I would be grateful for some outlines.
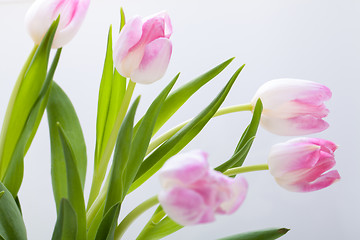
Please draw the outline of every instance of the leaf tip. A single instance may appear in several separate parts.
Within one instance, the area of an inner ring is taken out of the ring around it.
[[[287,233],[287,232],[291,230],[286,228],[282,228],[277,230],[279,231],[278,232],[283,235]]]

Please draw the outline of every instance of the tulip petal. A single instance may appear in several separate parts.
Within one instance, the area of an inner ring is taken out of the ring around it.
[[[132,81],[139,83],[148,84],[154,82],[159,79],[164,75],[169,63],[172,50],[172,45],[170,41],[166,38],[159,38],[146,45],[143,57],[140,64],[138,68],[133,71],[130,77],[131,77]]]
[[[25,23],[28,31],[35,44],[39,44],[53,21],[60,15],[60,20],[58,28],[53,41],[52,48],[58,48],[63,46],[73,38],[79,29],[87,11],[90,1],[91,0],[37,0],[31,6],[25,16]]]
[[[230,197],[220,205],[220,207],[217,212],[218,213],[227,214],[231,214],[235,212],[238,209],[245,199],[247,192],[248,188],[248,184],[244,177],[238,176],[236,176],[233,183],[231,184],[231,188]]]
[[[179,187],[175,187],[170,191],[162,191],[159,195],[159,201],[162,206],[164,210],[168,215],[171,218],[178,223],[182,225],[192,225],[197,223],[201,220],[204,221],[209,220],[210,216],[207,212],[207,208],[204,202],[202,197],[196,192],[189,189]],[[201,219],[206,212],[206,219]]]
[[[65,10],[62,12],[66,14],[60,14],[60,23],[58,24],[62,24],[64,25],[60,25],[59,29],[55,35],[54,41],[52,47],[54,48],[58,48],[63,46],[69,42],[75,35],[78,31],[85,17],[88,8],[90,3],[90,0],[79,0],[81,1],[76,1],[76,6],[73,2],[68,8],[66,12]]]
[[[304,181],[300,181],[296,183],[289,183],[283,180],[280,180],[276,179],[279,185],[290,191],[299,192],[307,192],[316,191],[327,187],[331,185],[337,181],[340,180],[340,175],[337,170],[333,170],[331,171],[326,173],[317,178],[315,181],[309,182]]]
[[[159,172],[159,176],[161,183],[164,188],[168,188],[173,186],[177,184],[186,185],[190,184],[202,178],[207,172],[209,167],[207,161],[207,154],[202,151],[193,151],[191,152],[177,155],[167,161]]]
[[[260,122],[261,126],[270,132],[278,135],[285,136],[294,136],[305,135],[319,132],[323,131],[329,127],[329,124],[323,120],[310,115],[305,115],[292,118],[288,119],[274,118],[263,115]]]
[[[135,65],[131,59],[137,58],[135,57],[130,57],[126,60],[124,60],[129,53],[130,49],[134,47],[139,41],[141,37],[142,33],[142,21],[140,17],[134,17],[127,22],[122,29],[116,42],[114,48],[114,62],[116,68],[122,76],[126,77],[130,77],[130,74],[133,68],[136,68],[140,62],[143,55],[143,49],[140,50],[142,51],[137,53],[139,60],[135,61]],[[133,67],[127,67],[129,66],[136,65]]]
[[[305,171],[315,166],[320,156],[320,147],[316,145],[309,144],[300,142],[286,142],[282,144],[277,144],[272,147],[268,159],[269,169],[271,174],[276,177],[281,177],[287,174],[294,174],[293,172],[305,169]]]

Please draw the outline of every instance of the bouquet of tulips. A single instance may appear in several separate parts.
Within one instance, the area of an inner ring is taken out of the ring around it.
[[[167,131],[159,132],[162,127],[192,95],[226,68],[234,59],[229,59],[182,86],[173,88],[180,74],[175,76],[153,101],[144,115],[135,121],[137,106],[141,104],[140,97],[132,98],[136,84],[150,84],[162,78],[168,66],[172,51],[171,35],[173,30],[169,15],[165,11],[146,18],[136,16],[126,21],[122,9],[120,31],[113,45],[112,26],[110,26],[99,92],[96,126],[96,143],[94,152],[94,170],[89,198],[85,202],[84,191],[87,161],[85,142],[80,124],[74,108],[68,96],[53,79],[64,46],[72,39],[80,27],[89,5],[90,0],[36,0],[28,11],[25,20],[28,31],[35,44],[19,75],[10,98],[2,127],[0,141],[0,240],[27,239],[18,193],[23,179],[24,159],[46,109],[51,143],[51,171],[53,191],[57,214],[52,239],[97,239],[120,239],[132,222],[152,207],[156,207],[147,224],[139,229],[138,239],[161,239],[189,225],[202,224],[214,221],[217,214],[231,214],[237,210],[246,198],[248,184],[241,173],[268,170],[278,184],[289,191],[306,192],[318,190],[329,186],[340,179],[339,173],[331,168],[335,166],[334,153],[337,147],[333,142],[322,139],[301,137],[274,145],[271,149],[267,163],[259,165],[244,164],[253,142],[259,125],[272,133],[284,136],[299,136],[320,132],[328,128],[328,123],[322,119],[329,113],[323,102],[331,99],[331,91],[324,85],[310,81],[294,79],[278,79],[266,82],[259,88],[250,103],[221,108],[223,102],[245,65],[240,66],[223,88],[202,111],[191,119]],[[181,152],[213,117],[241,111],[251,111],[252,119],[241,135],[232,155],[224,160],[219,166],[210,166],[207,152],[202,150]],[[122,219],[119,216],[124,199],[154,175],[158,175],[163,189],[141,203]],[[272,228],[225,237],[221,239],[276,239],[287,233],[287,228]],[[51,49],[57,49],[50,65]]]

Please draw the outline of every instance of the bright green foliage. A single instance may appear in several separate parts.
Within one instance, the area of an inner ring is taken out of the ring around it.
[[[69,201],[68,200],[63,198],[60,202],[60,205],[57,220],[53,234],[52,239],[53,240],[76,240],[77,232],[77,219],[76,214]]]
[[[65,132],[59,123],[57,124],[61,143],[62,147],[63,147],[65,163],[66,167],[67,185],[68,189],[68,198],[71,205],[74,209],[76,213],[77,219],[77,227],[78,225],[77,238],[79,240],[86,239],[86,217],[85,204],[83,195],[83,191],[79,174],[78,170],[77,161],[76,163],[74,152],[70,141]]]
[[[137,238],[137,240],[155,240],[160,239],[169,235],[183,228],[183,226],[175,222],[171,219],[169,217],[165,217],[166,215],[161,206],[159,206],[155,212],[142,231]]]
[[[21,163],[35,133],[41,118],[43,110],[46,104],[41,104],[37,108],[37,112],[34,112],[35,104],[39,104],[40,95],[45,92],[44,89],[44,84],[46,79],[49,56],[53,39],[59,20],[59,19],[53,23],[44,37],[41,43],[30,55],[22,70],[16,83],[9,102],[4,120],[0,138],[0,180],[4,182],[5,176],[13,173],[8,173],[9,166],[12,161],[16,161],[19,168],[22,168]],[[25,127],[30,118],[30,114],[33,122],[32,128],[26,130],[31,132],[27,134],[24,133]],[[21,140],[23,147],[18,146]],[[22,170],[17,172],[22,175]],[[24,139],[24,135],[27,135],[27,139]],[[18,155],[17,151],[22,151]],[[14,188],[12,192],[17,191]],[[16,158],[13,154],[17,154]],[[9,183],[3,183],[6,185]]]
[[[183,128],[169,139],[153,152],[150,156],[145,159],[140,168],[133,184],[130,189],[131,191],[137,188],[159,170],[168,159],[179,152],[182,149],[198,134],[213,116],[219,108],[225,99],[233,84],[240,73],[244,66],[242,66],[237,70],[226,85],[214,100],[201,112],[190,122]]]
[[[117,220],[119,216],[120,210],[120,203],[116,203],[118,204],[113,205],[105,215],[101,223],[98,231],[97,232],[95,240],[113,240],[114,238],[115,231],[117,224]]]
[[[254,141],[259,124],[263,107],[260,99],[258,99],[257,103],[256,103],[252,119],[250,123],[246,129],[241,137],[232,157],[226,162],[214,169],[221,172],[223,172],[230,168],[243,166],[242,165],[251,147],[253,141]]]
[[[121,203],[124,198],[123,191],[125,180],[125,175],[124,173],[127,169],[127,164],[128,164],[131,145],[133,131],[133,127],[134,119],[136,111],[140,98],[139,96],[134,102],[126,115],[122,124],[118,135],[117,142],[115,150],[114,157],[111,169],[111,174],[109,186],[106,199],[105,208],[104,214],[113,206],[117,203]]]
[[[100,86],[98,104],[97,124],[96,128],[97,134],[95,152],[95,169],[97,169],[100,163],[99,162],[107,144],[117,116],[121,106],[122,100],[124,96],[126,87],[126,78],[122,77],[113,67],[112,35],[112,27],[110,26],[108,37],[107,49],[106,54]]]
[[[270,229],[262,230],[251,232],[243,233],[227,237],[219,239],[220,240],[273,240],[277,239],[281,237],[289,231],[289,229],[283,228],[278,229],[274,228],[275,229]]]
[[[218,75],[220,73],[231,63],[234,58],[231,58],[220,64],[212,69],[189,82],[183,85],[179,88],[172,92],[166,99],[164,103],[164,107],[160,111],[153,133],[153,135],[158,131],[183,104],[196,92],[203,86]],[[136,130],[140,123],[140,121],[135,128]]]
[[[43,87],[40,92],[38,98],[30,112],[27,120],[22,131],[9,164],[5,175],[3,181],[4,185],[7,186],[8,190],[13,194],[14,198],[16,197],[22,182],[23,176],[23,172],[24,158],[26,151],[29,146],[33,136],[34,136],[44,111],[48,98],[51,86],[53,75],[57,66],[58,61],[60,56],[61,50],[58,50],[56,55],[55,55],[53,63],[46,77]]]
[[[79,121],[74,108],[70,100],[61,88],[54,82],[53,82],[47,106],[47,113],[49,126],[51,146],[51,171],[53,191],[57,209],[59,208],[60,200],[62,198],[68,198],[68,193],[66,167],[64,153],[61,143],[57,123],[60,123],[68,139],[74,154],[74,157],[79,175],[82,189],[84,188],[86,171],[87,162],[86,147],[85,142]]]
[[[8,240],[9,239],[23,240],[27,239],[25,226],[23,220],[22,216],[16,203],[12,195],[4,185],[0,181],[0,235],[0,239],[4,239]]]

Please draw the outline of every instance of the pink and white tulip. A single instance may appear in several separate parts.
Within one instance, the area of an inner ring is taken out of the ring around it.
[[[207,153],[200,151],[194,151],[175,156],[167,162],[159,172],[161,184],[163,189],[159,194],[159,201],[167,215],[181,225],[191,225],[211,222],[215,220],[215,214],[230,214],[237,210],[244,200],[246,195],[248,186],[246,180],[242,177],[231,178],[226,176],[221,173],[209,168],[207,160]]]
[[[60,14],[60,22],[53,41],[52,48],[58,48],[62,47],[70,41],[75,35],[79,29],[85,17],[90,1],[91,0],[36,0],[29,9],[25,17],[25,23],[28,31],[35,44],[39,44],[52,23]]]
[[[116,69],[122,76],[130,78],[133,81],[138,83],[147,84],[152,83],[160,79],[165,73],[169,63],[172,51],[172,44],[169,39],[172,33],[172,27],[170,19],[167,13],[159,13],[157,15],[143,19],[139,17],[135,17],[131,19],[126,23],[121,31],[114,48],[114,60]]]
[[[261,123],[262,127],[271,132],[279,135],[292,136],[304,135],[323,131],[329,127],[328,123],[322,119],[328,115],[328,111],[323,102],[329,100],[332,94],[329,88],[321,84],[312,81],[293,79],[276,79],[263,84],[256,93],[251,102],[254,107],[258,98],[260,98],[263,104],[263,111],[261,119]]]
[[[326,140],[314,138],[298,138],[286,142],[274,145],[271,149],[268,160],[269,170],[279,185],[288,190],[298,192],[307,192],[319,190],[329,186],[341,178],[337,170],[328,171],[335,166],[334,151],[338,148],[333,142]]]

